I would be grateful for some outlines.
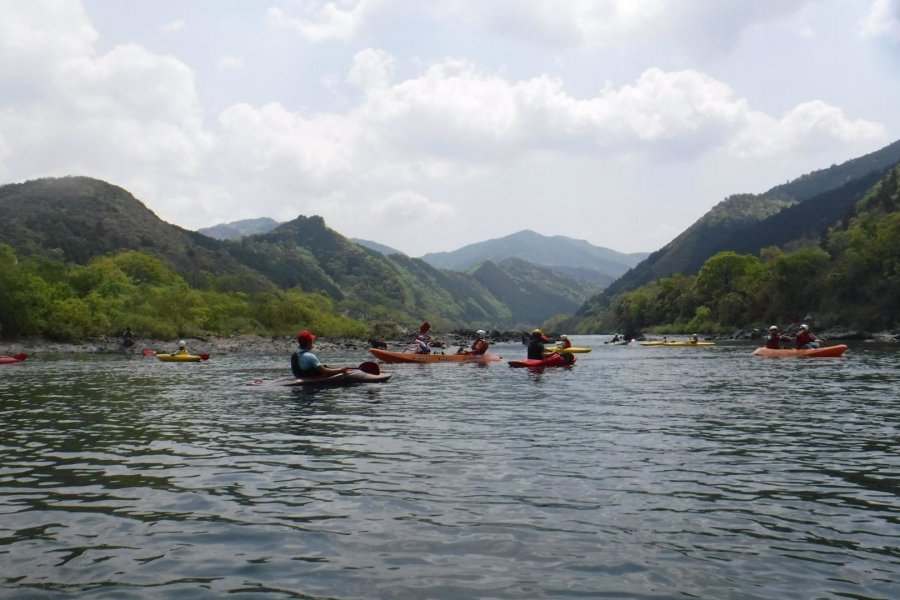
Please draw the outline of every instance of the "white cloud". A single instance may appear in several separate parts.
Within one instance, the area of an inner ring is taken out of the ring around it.
[[[346,0],[335,2],[314,2],[305,4],[307,17],[297,17],[278,7],[270,7],[267,13],[270,23],[277,27],[283,28],[296,32],[302,37],[312,42],[319,42],[331,40],[347,40],[357,35],[367,22],[367,20],[385,4],[385,0]]]
[[[896,42],[900,42],[900,0],[875,0],[859,25],[860,36],[874,38],[883,37]]]
[[[751,115],[746,127],[732,140],[731,148],[737,156],[759,158],[783,157],[802,152],[814,154],[838,142],[850,148],[864,148],[888,141],[887,133],[882,125],[862,119],[851,120],[846,117],[842,109],[818,100],[799,104],[779,119],[758,112]]]

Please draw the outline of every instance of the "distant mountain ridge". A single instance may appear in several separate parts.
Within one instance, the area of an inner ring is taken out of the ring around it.
[[[202,234],[220,240],[231,240],[250,235],[266,233],[274,229],[280,225],[279,222],[267,217],[262,217],[219,224],[209,227],[196,230]]]
[[[425,254],[422,259],[435,267],[465,271],[485,261],[500,263],[511,258],[550,268],[574,278],[586,280],[596,285],[605,286],[645,259],[650,253],[638,253],[626,254],[593,245],[583,240],[578,240],[559,235],[550,237],[539,234],[531,230],[524,230],[504,237],[468,245],[454,251]]]

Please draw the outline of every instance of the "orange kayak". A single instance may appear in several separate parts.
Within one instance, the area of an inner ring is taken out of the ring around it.
[[[369,351],[377,358],[388,363],[427,363],[450,362],[479,363],[501,361],[501,356],[490,354],[479,355],[465,354],[422,354],[407,352],[398,352],[383,350],[375,348],[370,348]]]
[[[773,349],[762,347],[755,349],[753,354],[757,356],[770,357],[841,357],[847,349],[847,345],[841,344],[837,345],[817,348],[803,349]]]

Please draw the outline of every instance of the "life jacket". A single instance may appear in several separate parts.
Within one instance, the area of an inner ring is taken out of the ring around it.
[[[534,339],[528,344],[527,357],[529,359],[544,359],[543,353],[544,355],[545,346],[541,340]]]
[[[765,347],[772,349],[780,349],[781,345],[781,338],[780,334],[776,332],[773,332],[768,334],[766,341]]]
[[[805,345],[813,341],[814,337],[809,331],[801,329],[797,334],[795,339],[796,347],[801,348]]]
[[[489,346],[485,339],[478,339],[473,342],[470,354],[481,355],[485,354]]]
[[[297,378],[309,378],[317,375],[317,372],[313,370],[300,368],[300,358],[302,354],[309,351],[301,349],[291,355],[291,368],[293,375]]]
[[[572,344],[570,340],[566,339],[567,340],[563,340],[562,347],[565,348],[571,348],[572,346]]]

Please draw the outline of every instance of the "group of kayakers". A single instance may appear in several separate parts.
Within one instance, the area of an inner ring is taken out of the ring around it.
[[[781,349],[783,342],[791,343],[792,341],[796,349],[804,349],[819,348],[821,339],[812,333],[808,325],[804,323],[800,327],[796,335],[792,336],[787,334],[781,333],[776,325],[770,326],[766,339],[765,347],[772,349]]]

